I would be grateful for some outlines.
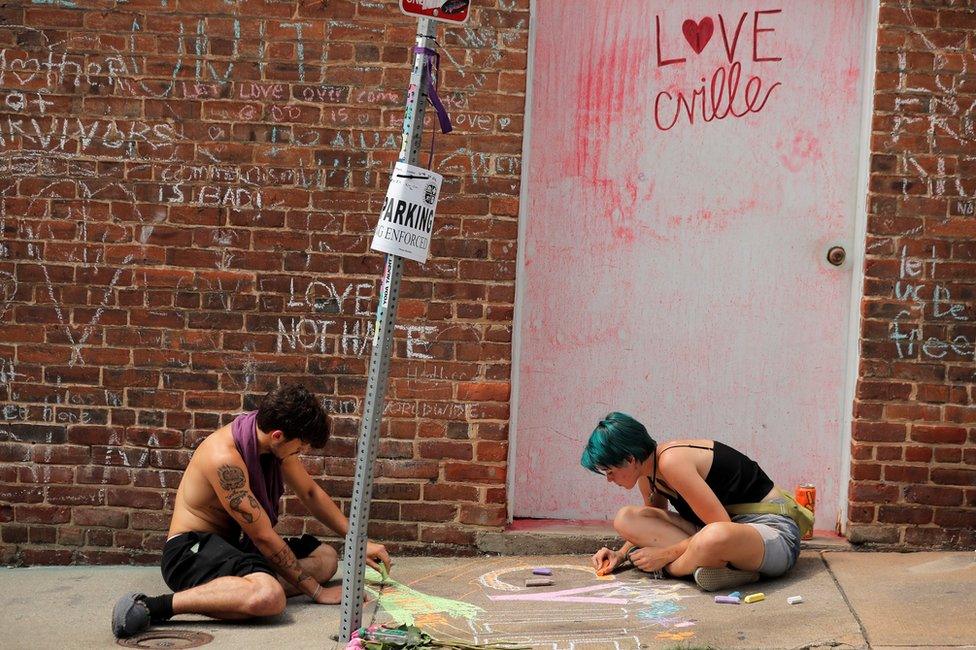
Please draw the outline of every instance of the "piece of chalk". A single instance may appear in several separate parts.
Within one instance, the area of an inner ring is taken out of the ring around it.
[[[553,584],[552,580],[548,578],[532,578],[525,581],[525,587],[549,586]]]
[[[755,593],[747,596],[743,599],[745,603],[752,603],[761,601],[765,599],[764,593]]]
[[[741,604],[740,598],[735,597],[718,595],[714,597],[714,603],[733,604]]]
[[[741,598],[741,594],[739,591],[735,591],[731,593],[730,592],[729,597],[737,598]]]
[[[793,605],[798,604],[803,602],[803,597],[801,596],[791,596],[793,597],[788,597],[787,600],[788,604]]]
[[[548,568],[542,567],[538,567],[533,569],[532,573],[536,575],[543,575],[548,576],[552,575],[552,570]]]

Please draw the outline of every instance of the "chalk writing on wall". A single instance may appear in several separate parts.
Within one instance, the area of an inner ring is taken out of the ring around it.
[[[903,247],[901,251],[898,280],[894,289],[894,297],[905,305],[889,326],[890,338],[895,344],[899,358],[915,358],[919,350],[924,358],[937,359],[956,357],[973,358],[976,351],[976,343],[963,333],[948,337],[925,335],[923,330],[928,326],[917,322],[923,320],[935,328],[944,329],[943,324],[969,320],[965,303],[953,302],[950,287],[937,281],[938,263],[934,246],[929,259],[921,259],[907,255],[907,247]],[[929,282],[922,281],[927,277]]]
[[[953,148],[963,152],[976,146],[976,103],[962,96],[971,64],[970,57],[958,56],[962,70],[955,70],[953,66],[961,49],[965,47],[965,31],[959,32],[963,40],[953,45],[936,45],[926,32],[918,28],[913,9],[907,0],[901,0],[900,7],[912,30],[913,37],[922,47],[933,55],[935,89],[914,86],[909,79],[907,60],[910,52],[908,41],[898,48],[899,72],[897,86],[899,93],[894,100],[893,117],[888,144],[894,144],[902,137],[913,133],[913,124],[923,124],[925,134],[933,145],[937,139],[946,138],[952,142]],[[928,187],[934,196],[976,197],[976,187],[967,191],[958,174],[952,174],[947,165],[948,159],[957,157],[955,153],[949,155],[938,152],[945,147],[933,147],[931,157],[935,158],[934,168],[919,154],[906,151],[907,173],[916,177],[923,187]],[[959,209],[973,215],[973,203],[959,200]],[[905,179],[902,185],[902,195],[908,196],[911,179]],[[958,158],[969,161],[976,160],[976,155],[963,153]],[[947,189],[949,181],[953,187]]]
[[[890,147],[904,138],[923,133],[930,145],[931,154],[919,154],[915,149],[904,152],[905,167],[901,171],[901,194],[905,199],[920,193],[947,202],[946,216],[936,220],[927,218],[920,224],[899,233],[906,238],[928,229],[936,230],[959,218],[976,215],[976,186],[967,188],[958,172],[958,161],[976,161],[973,151],[976,146],[976,102],[966,98],[964,89],[972,58],[958,55],[965,46],[964,33],[961,41],[936,44],[925,30],[919,29],[911,3],[901,0],[900,9],[911,28],[911,38],[897,48],[898,74],[891,126],[886,142]],[[955,329],[952,325],[971,320],[972,305],[953,300],[951,278],[940,280],[937,271],[940,264],[936,248],[925,258],[909,256],[904,245],[899,252],[899,274],[893,297],[903,305],[889,325],[889,339],[894,342],[898,358],[944,359],[976,359],[976,342],[966,328]],[[934,87],[920,87],[909,76],[908,56],[919,48],[932,54]]]
[[[390,27],[384,22],[334,20],[323,14],[256,16],[248,2],[229,0],[221,18],[172,11],[171,2],[159,0],[159,13],[145,3],[133,14],[121,3],[109,36],[96,30],[48,30],[29,24],[5,24],[15,35],[0,50],[0,231],[16,234],[0,243],[0,260],[22,259],[37,267],[32,287],[19,286],[13,269],[0,269],[0,317],[8,316],[22,303],[43,302],[52,315],[44,330],[70,349],[69,366],[102,365],[91,348],[113,345],[173,350],[165,362],[175,369],[195,370],[197,361],[179,350],[187,340],[155,331],[167,319],[185,318],[194,308],[149,304],[171,291],[198,305],[195,324],[183,324],[193,337],[223,354],[217,362],[222,387],[249,392],[265,387],[264,353],[330,354],[361,358],[371,352],[375,282],[360,279],[369,272],[353,271],[354,281],[326,280],[314,262],[366,253],[368,242],[353,232],[360,225],[348,215],[369,212],[367,201],[352,206],[346,189],[367,196],[400,148],[404,92],[376,60],[350,63],[350,54],[330,61],[330,52],[350,45],[350,31],[383,39]],[[495,92],[498,74],[487,71],[513,48],[525,50],[525,20],[514,26],[470,26],[444,34],[444,71],[461,79],[441,94],[459,133],[520,135],[522,117],[479,108],[478,95]],[[505,174],[517,189],[521,156],[489,154],[474,144],[438,140],[440,168],[457,186]],[[23,391],[27,378],[11,361],[0,368],[0,383],[41,409],[15,415],[47,422],[98,423],[88,409],[58,410],[63,389]],[[434,361],[454,346],[438,339],[451,326],[434,319],[430,324],[400,323],[395,354],[411,361]],[[388,412],[409,417],[464,417],[464,406],[405,400],[388,402]],[[68,295],[70,267],[100,279],[90,287],[87,305]],[[443,379],[474,379],[479,371],[448,366],[403,368],[415,376],[433,373]],[[263,263],[270,227],[285,234],[310,233],[274,248],[275,256],[293,255],[287,262]],[[424,272],[450,281],[461,276],[457,260],[432,259]],[[230,314],[254,316],[256,341],[242,341]],[[334,413],[353,414],[360,408],[356,397],[329,397]],[[149,321],[139,328],[125,321],[133,300]],[[125,391],[116,391],[97,406],[128,407]],[[491,325],[476,323],[472,340],[485,341]],[[34,5],[86,6],[66,0],[33,0]],[[221,334],[215,312],[227,312],[229,327]],[[133,279],[140,270],[160,268],[160,274]],[[329,274],[346,273],[344,263],[330,266]],[[228,346],[227,331],[238,338]]]
[[[672,20],[655,15],[656,65],[658,69],[686,65],[692,57],[700,55],[711,42],[714,49],[720,38],[727,64],[717,65],[711,73],[696,72],[691,75],[697,82],[693,88],[678,88],[676,83],[656,93],[653,104],[654,122],[659,130],[668,131],[680,123],[689,125],[732,117],[737,118],[762,111],[776,88],[783,84],[778,81],[770,83],[759,74],[750,74],[747,80],[743,80],[742,59],[755,65],[781,62],[782,58],[769,48],[769,33],[775,32],[774,19],[782,19],[780,8],[743,12],[737,17],[717,13],[717,24],[710,15],[697,20],[686,18],[681,25],[681,37],[675,37]],[[747,24],[748,33],[742,28]]]

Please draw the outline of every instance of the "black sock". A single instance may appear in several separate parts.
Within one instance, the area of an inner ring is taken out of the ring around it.
[[[154,623],[169,620],[173,615],[173,611],[172,607],[173,599],[173,593],[153,597],[149,596],[145,597],[144,601],[149,609],[151,620]]]

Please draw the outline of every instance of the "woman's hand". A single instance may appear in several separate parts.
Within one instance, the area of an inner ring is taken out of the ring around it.
[[[597,576],[607,575],[622,562],[625,556],[622,553],[603,547],[591,557],[591,563],[595,571]]]
[[[648,572],[652,572],[661,571],[664,567],[675,559],[669,549],[665,549],[652,547],[643,547],[630,553],[629,557],[634,566],[643,571]]]

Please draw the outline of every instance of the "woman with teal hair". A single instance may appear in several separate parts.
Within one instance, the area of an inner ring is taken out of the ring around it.
[[[800,532],[796,508],[791,496],[778,488],[755,461],[721,442],[705,439],[676,440],[658,445],[641,423],[626,414],[615,412],[608,414],[593,431],[582,454],[581,465],[591,471],[605,475],[608,481],[629,490],[637,485],[643,497],[643,506],[624,506],[616,515],[613,526],[626,542],[618,551],[604,547],[591,557],[596,574],[605,576],[628,559],[638,568],[648,572],[665,571],[674,576],[693,575],[698,585],[710,592],[785,574],[796,562],[800,548]],[[750,514],[729,515],[728,507],[747,503]],[[676,512],[668,511],[669,502]]]

